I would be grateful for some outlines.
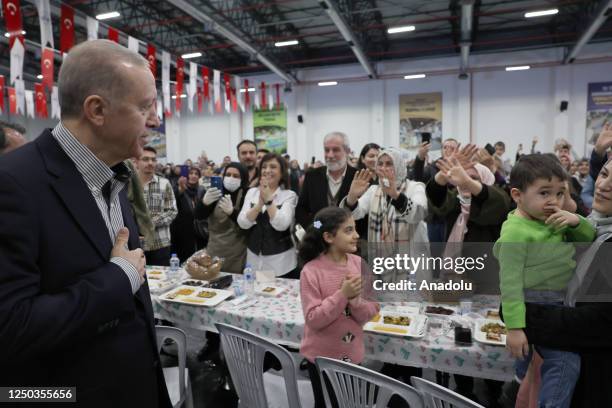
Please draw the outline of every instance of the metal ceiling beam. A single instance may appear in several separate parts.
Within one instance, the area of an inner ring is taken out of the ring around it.
[[[563,61],[564,64],[572,63],[578,55],[583,47],[588,43],[607,19],[612,13],[612,0],[606,0],[601,2],[600,6],[586,29],[582,34],[575,45],[572,48],[565,57]]]
[[[184,0],[166,0],[177,8],[190,15],[196,20],[203,24],[212,25],[212,28],[249,53],[257,58],[263,64],[287,82],[294,84],[298,83],[297,79],[292,75],[277,65],[266,56],[261,53],[251,44],[242,38],[241,34],[233,28],[221,23],[208,14],[198,9]]]
[[[364,52],[358,40],[353,32],[339,12],[335,3],[331,0],[320,0],[319,3],[325,10],[340,32],[367,73],[370,78],[375,79],[377,78],[377,74],[370,61]]]
[[[463,0],[461,4],[461,37],[460,42],[461,54],[460,71],[459,78],[463,79],[467,77],[467,72],[469,61],[469,56],[471,47],[473,20],[473,12],[475,0]]]

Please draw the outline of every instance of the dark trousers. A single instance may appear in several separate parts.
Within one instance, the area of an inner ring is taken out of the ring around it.
[[[169,266],[169,262],[171,254],[171,247],[170,246],[166,247],[151,251],[145,251],[146,263],[147,265],[164,266]]]
[[[325,403],[324,397],[324,393],[322,385],[318,371],[316,365],[308,361],[306,365],[312,385],[315,403],[314,408],[326,408]],[[325,378],[327,389],[330,390],[329,395],[331,404],[333,408],[337,408],[338,404],[335,395],[331,389],[331,385],[328,379]]]

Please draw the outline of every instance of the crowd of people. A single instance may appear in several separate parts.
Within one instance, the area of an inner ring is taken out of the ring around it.
[[[168,265],[173,253],[183,262],[201,248],[224,259],[223,270],[240,274],[248,263],[256,270],[272,270],[277,277],[300,279],[305,328],[301,350],[312,378],[317,407],[323,406],[321,386],[313,363],[316,356],[332,357],[359,364],[364,358],[362,325],[380,310],[378,304],[360,296],[366,288],[360,273],[363,260],[368,256],[365,244],[401,243],[408,253],[423,243],[463,244],[477,242],[495,243],[489,262],[498,262],[502,314],[508,328],[507,347],[517,359],[516,376],[522,385],[517,398],[528,406],[531,397],[543,406],[568,407],[612,406],[612,394],[606,384],[612,379],[612,323],[609,303],[583,302],[584,283],[606,277],[607,253],[600,244],[612,240],[612,161],[607,161],[612,142],[612,125],[605,124],[589,159],[573,157],[571,144],[561,139],[545,153],[537,152],[537,138],[526,155],[520,144],[513,164],[503,142],[478,146],[445,138],[440,157],[433,157],[428,143],[423,143],[414,157],[401,148],[368,143],[354,156],[346,133],[334,131],[324,136],[321,161],[314,159],[301,167],[296,159],[258,148],[254,141],[244,140],[236,146],[236,162],[227,154],[217,167],[203,152],[196,160],[177,165],[159,163],[157,150],[145,145],[147,130],[158,126],[155,84],[145,59],[108,41],[98,40],[76,46],[60,70],[59,85],[62,121],[24,147],[23,128],[0,122],[0,239],[3,243],[0,252],[0,360],[13,378],[2,378],[0,385],[43,385],[67,383],[81,387],[80,398],[94,406],[168,406],[157,352],[144,265]],[[387,363],[382,371],[404,381],[421,371]],[[457,391],[474,399],[472,378],[455,375]],[[115,367],[107,363],[109,355],[121,357],[132,369],[115,376]],[[594,242],[578,263],[569,242]],[[117,79],[109,93],[106,84],[89,79],[112,71]],[[550,253],[528,250],[536,242],[558,244]],[[498,398],[502,383],[487,380],[488,390]],[[146,404],[131,391],[147,389]],[[99,370],[88,370],[89,360]]]

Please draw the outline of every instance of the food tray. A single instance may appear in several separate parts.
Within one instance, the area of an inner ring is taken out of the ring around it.
[[[387,312],[383,310],[378,316],[378,319],[373,319],[364,325],[364,330],[370,332],[386,335],[415,338],[421,338],[425,336],[427,323],[427,316],[419,314]],[[407,317],[411,320],[408,326],[392,324],[384,324],[384,316]]]
[[[284,287],[276,286],[276,285],[261,283],[263,284],[257,284],[255,289],[255,293],[258,295],[263,296],[274,297],[278,296],[286,290]]]
[[[228,298],[233,296],[233,292],[225,290],[209,288],[204,288],[181,285],[161,295],[159,299],[164,301],[197,306],[203,306],[212,307],[216,306]],[[208,293],[206,294],[215,293],[210,297],[202,297],[198,295],[201,293]],[[183,294],[179,294],[182,290]]]
[[[505,327],[504,323],[499,320],[493,319],[479,319],[475,321],[475,328],[473,336],[474,340],[484,344],[499,346],[506,346],[506,335],[501,333],[501,341],[494,340],[486,338],[486,333],[480,330],[484,325],[488,323],[500,324],[501,326]]]
[[[453,316],[458,314],[458,309],[456,306],[452,306],[444,304],[428,304],[423,306],[423,313],[428,316],[437,317],[446,317]],[[440,307],[448,310],[453,312],[448,314],[433,312],[428,312],[427,309],[429,307],[436,307],[440,308]]]

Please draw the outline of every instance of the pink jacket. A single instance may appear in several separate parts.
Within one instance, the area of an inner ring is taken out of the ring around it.
[[[300,351],[310,362],[314,362],[315,357],[322,356],[337,359],[349,358],[351,362],[358,364],[362,362],[365,352],[362,326],[372,318],[380,310],[377,303],[363,300],[359,297],[349,302],[340,289],[343,281],[347,275],[361,275],[361,265],[362,259],[358,256],[349,254],[347,266],[339,266],[323,254],[308,263],[302,269],[300,281],[301,300],[305,321],[305,329]],[[349,305],[350,316],[345,315],[346,306]],[[342,340],[352,338],[351,342]]]

